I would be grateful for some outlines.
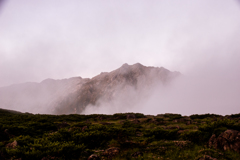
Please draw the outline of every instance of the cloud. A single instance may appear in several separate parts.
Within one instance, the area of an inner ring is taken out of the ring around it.
[[[182,75],[167,85],[162,85],[158,83],[155,83],[149,88],[145,86],[137,87],[132,87],[122,88],[116,87],[113,95],[116,95],[111,100],[99,99],[96,105],[90,105],[86,107],[84,114],[109,114],[129,112],[134,112],[154,115],[163,113],[176,113],[184,115],[201,114],[211,113],[216,114],[226,115],[239,113],[239,106],[240,84],[238,83],[240,79],[240,74],[238,72],[240,65],[234,62],[230,64],[220,64],[216,63],[199,69],[186,75]]]
[[[236,90],[239,78],[238,67],[239,69],[240,49],[239,45],[240,39],[240,16],[239,1],[235,0],[226,1],[222,0],[217,1],[201,0],[190,1],[186,0],[178,1],[161,1],[157,0],[149,1],[140,0],[124,1],[82,1],[72,0],[71,2],[60,0],[51,2],[46,0],[38,1],[25,0],[17,1],[2,1],[0,3],[1,7],[0,22],[0,86],[6,86],[15,83],[19,83],[29,81],[35,81],[39,82],[47,78],[52,78],[59,79],[77,76],[86,77],[92,77],[104,71],[110,71],[120,66],[124,63],[132,64],[138,62],[148,66],[162,66],[171,70],[179,71],[188,77],[195,77],[189,82],[196,91],[206,87],[211,89],[211,85],[220,82],[212,86],[216,91],[220,91],[221,86],[225,86],[229,83],[230,87],[223,87],[226,91],[225,97],[236,96],[238,92]],[[195,86],[194,80],[201,80],[207,79],[203,84],[199,81],[199,88]],[[210,98],[214,95],[207,89]],[[227,76],[232,80],[225,80]],[[182,83],[179,88],[187,82]],[[219,94],[218,98],[223,100]]]
[[[230,57],[233,48],[236,48],[236,43],[240,39],[235,35],[239,35],[239,30],[240,18],[239,9],[236,5],[236,1],[227,1],[221,0],[217,2],[209,1],[198,1],[190,2],[186,0],[179,2],[153,1],[149,2],[145,1],[126,1],[122,2],[114,1],[70,1],[72,2],[58,1],[57,3],[45,0],[37,2],[28,0],[20,1],[6,1],[0,19],[1,26],[0,29],[0,62],[1,71],[0,86],[4,86],[27,81],[41,81],[47,78],[63,78],[75,76],[91,77],[103,71],[109,71],[120,66],[124,63],[134,63],[139,62],[145,65],[158,66],[163,66],[172,70],[177,70],[185,73],[192,68],[204,65],[205,61],[221,56],[227,52]]]
[[[0,0],[0,6],[1,8],[5,0]]]

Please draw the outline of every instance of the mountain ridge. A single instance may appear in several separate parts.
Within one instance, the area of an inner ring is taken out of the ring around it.
[[[12,85],[8,87],[0,88],[0,105],[2,108],[15,109],[20,108],[28,112],[34,111],[40,113],[44,112],[56,114],[71,114],[82,113],[88,105],[98,105],[99,100],[111,101],[117,96],[130,88],[134,88],[134,90],[142,90],[151,86],[157,83],[164,85],[167,84],[181,74],[178,72],[172,72],[162,67],[147,67],[139,63],[131,65],[124,63],[121,67],[109,72],[103,72],[91,78],[74,77],[67,79],[56,80],[52,79],[45,79],[39,83],[31,82],[20,84]],[[30,108],[30,111],[26,110]]]

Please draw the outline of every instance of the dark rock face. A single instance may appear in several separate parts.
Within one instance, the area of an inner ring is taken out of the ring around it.
[[[228,150],[232,150],[237,152],[240,153],[240,132],[235,130],[226,130],[225,132],[221,133],[217,138],[215,134],[211,135],[213,136],[209,139],[209,147],[212,147],[216,149]]]

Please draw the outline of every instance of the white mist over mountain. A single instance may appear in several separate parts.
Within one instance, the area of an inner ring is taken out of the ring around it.
[[[100,99],[99,102],[100,105],[95,106],[93,105],[89,105],[84,112],[86,114],[94,114],[92,113],[101,114],[110,114],[122,112],[135,112],[154,115],[164,113],[176,113],[185,115],[198,114],[204,114],[209,113],[225,115],[231,114],[235,114],[240,112],[239,108],[240,104],[239,98],[240,92],[240,82],[239,84],[240,76],[238,72],[239,68],[228,68],[229,70],[226,68],[222,68],[220,72],[216,71],[213,64],[213,68],[204,68],[204,71],[196,73],[197,74],[182,75],[172,81],[170,85],[164,86],[157,84],[157,83],[150,88],[139,90],[130,87],[126,90],[122,92],[121,87],[114,93],[119,95],[111,101],[105,101]],[[118,94],[119,92],[122,94]]]
[[[215,1],[203,0],[187,1],[171,1],[173,2],[154,0],[150,2],[143,0],[121,1],[114,0],[100,1],[81,1],[73,0],[71,1],[55,0],[50,1],[46,0],[37,1],[27,0],[19,1],[4,1],[1,8],[0,19],[0,86],[29,81],[41,81],[47,78],[61,79],[75,76],[92,77],[103,71],[109,71],[120,66],[124,63],[133,64],[139,62],[148,66],[160,66],[186,74],[191,71],[196,72],[196,69],[207,66],[209,69],[213,63],[220,65],[230,65],[226,61],[228,62],[239,58],[239,43],[240,10],[238,1],[232,0],[227,1],[223,0]]]

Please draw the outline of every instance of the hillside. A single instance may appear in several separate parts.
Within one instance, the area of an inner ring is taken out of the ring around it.
[[[4,110],[0,109],[0,160],[15,159],[30,160],[34,159],[39,160],[63,160],[67,159],[76,160],[88,159],[89,160],[117,160],[136,159],[167,160],[165,159],[178,160],[236,160],[240,159],[240,114],[225,116],[211,114],[184,116],[177,114],[160,114],[156,116],[150,115],[144,115],[140,113],[120,113],[112,115],[94,114],[96,115],[36,115]]]
[[[40,83],[27,83],[14,85],[0,88],[0,107],[5,108],[19,110],[26,112],[60,114],[82,113],[88,105],[98,106],[102,102],[109,102],[122,95],[128,94],[130,90],[138,93],[143,92],[157,85],[166,85],[181,73],[176,72],[172,72],[162,67],[161,68],[155,67],[147,67],[138,63],[133,65],[124,64],[119,68],[111,72],[104,72],[92,78],[85,78],[77,77],[68,79],[58,80],[49,79],[45,80]]]

